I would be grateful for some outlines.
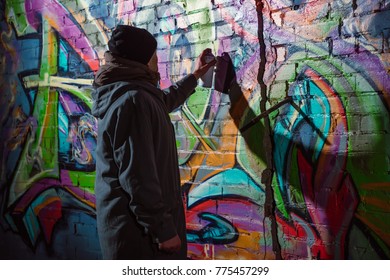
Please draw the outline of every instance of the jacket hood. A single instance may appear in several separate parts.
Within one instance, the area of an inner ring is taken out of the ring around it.
[[[128,90],[140,87],[147,88],[152,91],[155,89],[160,78],[159,73],[153,71],[143,64],[116,56],[109,52],[105,52],[105,59],[106,63],[100,67],[99,71],[96,73],[93,85],[95,89],[92,95],[94,103],[93,102],[92,114],[98,118],[102,118],[112,103],[121,96]]]
[[[146,93],[147,92],[153,95],[159,99],[163,102],[164,94],[161,90],[147,82],[143,81],[136,81],[128,82],[122,81],[124,82],[117,82],[102,86],[95,89],[92,94],[93,103],[92,110],[92,115],[98,118],[103,118],[108,110],[112,104],[124,94],[129,91],[134,91],[141,90]]]
[[[154,85],[157,85],[160,79],[160,74],[156,71],[152,70],[147,66],[138,62],[122,58],[115,55],[107,51],[104,55],[105,60],[105,64],[101,65],[95,76],[93,84],[94,87],[97,88],[111,83],[123,81],[145,81],[150,83]]]

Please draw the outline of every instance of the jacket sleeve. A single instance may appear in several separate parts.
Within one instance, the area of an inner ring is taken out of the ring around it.
[[[130,200],[129,205],[132,212],[134,213],[139,224],[145,228],[147,232],[151,234],[156,242],[163,242],[173,237],[177,234],[173,219],[162,198],[162,192],[157,171],[157,166],[154,154],[154,148],[152,130],[151,114],[147,107],[148,105],[134,97],[130,97],[125,104],[116,111],[116,116],[112,118],[114,127],[112,138],[114,159],[119,171],[118,177],[122,188],[129,194]]]
[[[165,95],[164,96],[164,100],[167,108],[170,113],[184,103],[187,98],[194,92],[197,85],[197,81],[194,75],[191,74],[186,76],[175,84],[171,85],[170,87],[164,90]]]

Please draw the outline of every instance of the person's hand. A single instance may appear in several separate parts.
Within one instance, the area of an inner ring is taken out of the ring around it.
[[[158,244],[159,249],[168,253],[172,253],[179,252],[181,247],[181,241],[178,235],[175,235],[174,237],[168,240]]]
[[[215,59],[207,63],[206,61],[208,56],[212,55],[212,52],[210,48],[206,48],[208,49],[203,50],[196,60],[195,64],[195,68],[193,74],[194,75],[196,79],[198,79],[202,76],[212,67],[216,64],[217,60]]]

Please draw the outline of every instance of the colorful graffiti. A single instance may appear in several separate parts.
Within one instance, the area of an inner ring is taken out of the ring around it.
[[[12,102],[3,103],[2,109],[18,117],[5,119],[2,124],[6,129],[2,136],[2,186],[1,190],[2,212],[6,228],[21,234],[27,244],[34,248],[42,235],[47,244],[51,243],[55,226],[64,214],[63,209],[69,208],[94,214],[94,162],[92,154],[96,142],[96,120],[89,114],[91,105],[90,95],[92,71],[98,69],[99,63],[98,57],[86,35],[82,32],[67,8],[56,1],[6,1],[5,6],[5,15],[9,23],[3,22],[2,45],[8,51],[4,59],[2,93],[13,95]],[[22,127],[18,142],[14,143],[15,128]]]
[[[166,87],[192,71],[195,57],[207,46],[217,54],[228,52],[236,72],[236,82],[231,85],[229,95],[200,86],[183,106],[171,114],[176,133],[182,185],[187,208],[188,256],[194,259],[388,259],[390,255],[389,191],[390,187],[390,148],[389,144],[390,68],[389,52],[390,6],[383,1],[305,1],[276,0],[212,1],[177,0],[173,1],[112,1],[9,0],[1,2],[1,127],[0,235],[2,248],[27,247],[32,258],[100,258],[94,216],[94,150],[96,142],[96,121],[90,114],[92,77],[102,60],[110,30],[118,23],[132,24],[146,28],[157,37],[161,87]],[[265,117],[245,131],[239,130],[259,113]],[[17,252],[12,255],[2,250],[2,258],[18,258]],[[6,244],[10,234],[16,244]],[[266,110],[284,101],[277,110]]]

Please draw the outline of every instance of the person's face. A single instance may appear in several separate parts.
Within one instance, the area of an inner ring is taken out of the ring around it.
[[[149,68],[153,71],[158,72],[158,61],[157,52],[155,51],[153,55],[147,65],[148,65]]]

